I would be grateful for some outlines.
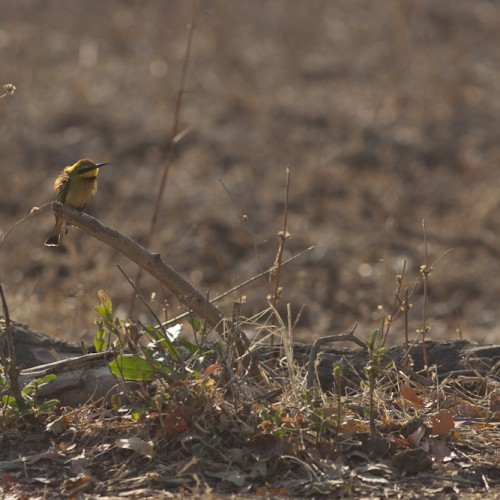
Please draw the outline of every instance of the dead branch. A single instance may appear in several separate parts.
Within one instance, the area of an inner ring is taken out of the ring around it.
[[[119,232],[103,224],[98,220],[84,213],[78,211],[68,206],[54,201],[51,208],[55,214],[64,217],[67,223],[79,227],[88,234],[118,251],[149,273],[170,290],[182,304],[206,320],[209,325],[223,335],[224,334],[223,313],[169,266],[162,261],[160,254],[150,252],[133,240]]]

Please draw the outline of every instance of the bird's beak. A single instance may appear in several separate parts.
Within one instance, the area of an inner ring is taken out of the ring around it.
[[[99,168],[109,164],[110,163],[99,163],[94,166],[90,166],[83,168],[80,171],[79,169],[78,175],[81,175],[95,170]]]

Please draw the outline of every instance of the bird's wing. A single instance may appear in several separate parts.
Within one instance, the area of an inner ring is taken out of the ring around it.
[[[68,194],[70,182],[69,178],[66,178],[60,182],[58,187],[56,191],[56,200],[61,203],[65,203]]]

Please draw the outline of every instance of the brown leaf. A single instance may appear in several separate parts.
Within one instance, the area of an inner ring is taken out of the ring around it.
[[[490,397],[490,405],[489,410],[494,413],[500,411],[500,393],[496,392],[493,392]]]
[[[455,424],[453,417],[449,411],[443,409],[436,415],[432,419],[432,434],[439,436],[445,436],[454,428]]]
[[[486,418],[488,413],[487,410],[474,405],[463,403],[465,404],[457,404],[457,412],[461,417],[474,418]]]
[[[406,385],[405,383],[400,384],[400,389],[401,395],[406,401],[411,403],[415,408],[423,408],[424,404],[423,399],[416,394],[415,390]]]
[[[73,498],[78,494],[86,490],[90,486],[91,482],[91,477],[87,475],[83,475],[77,478],[66,479],[63,484],[63,490]]]

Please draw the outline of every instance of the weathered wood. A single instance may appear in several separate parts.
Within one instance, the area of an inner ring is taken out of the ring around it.
[[[429,367],[437,370],[437,375],[441,380],[450,374],[461,372],[465,373],[485,375],[498,375],[498,367],[494,367],[500,361],[500,345],[479,346],[466,340],[451,340],[442,342],[432,341],[426,341]],[[364,370],[369,358],[367,350],[344,347],[329,347],[323,349],[318,356],[317,374],[323,389],[331,389],[333,385],[333,365],[337,362],[341,363],[344,381],[348,384],[358,385],[364,377]],[[422,344],[418,343],[411,348],[409,353],[412,371],[417,373],[424,369],[424,365]],[[295,356],[300,364],[306,364],[311,349],[309,345],[295,345]],[[387,358],[402,362],[406,352],[402,346],[394,346],[386,350]],[[495,369],[497,373],[491,373]]]
[[[97,401],[119,391],[124,390],[126,384],[115,377],[108,368],[108,364],[116,356],[112,351],[89,354],[22,370],[19,379],[21,387],[32,381],[50,374],[55,374],[56,378],[40,388],[38,392],[38,397],[44,399],[57,399],[63,404],[69,406],[77,406],[90,401]]]
[[[61,359],[66,359],[71,357],[75,357],[82,354],[82,347],[75,343],[49,336],[43,333],[37,332],[30,330],[28,326],[17,323],[13,323],[11,327],[17,364],[24,368],[28,368],[52,362]],[[7,355],[5,332],[0,332],[0,348]],[[4,325],[0,320],[0,328]]]
[[[24,368],[19,379],[22,386],[49,373],[56,373],[58,377],[40,390],[40,396],[46,398],[57,398],[64,404],[74,406],[85,403],[89,400],[97,400],[114,392],[126,390],[130,386],[111,374],[108,365],[114,354],[109,352],[79,355],[80,347],[74,344],[31,331],[26,326],[17,325],[14,337],[17,358],[23,363]],[[479,346],[465,340],[454,340],[441,342],[427,341],[426,345],[430,367],[435,369],[440,380],[451,374],[467,374],[497,377],[500,364],[500,345]],[[317,367],[318,378],[323,389],[330,390],[333,386],[333,364],[339,362],[343,369],[343,380],[346,385],[357,386],[364,377],[364,368],[368,361],[368,351],[362,348],[334,347],[323,347],[319,353]],[[295,343],[294,348],[294,359],[300,366],[307,367],[313,345]],[[414,372],[419,372],[424,369],[422,345],[418,344],[411,348],[409,353],[411,362],[410,369]],[[255,351],[261,360],[280,356],[280,348],[263,345]],[[401,364],[405,355],[404,349],[399,346],[387,348],[386,355]],[[54,358],[53,352],[70,359],[46,363],[47,359]],[[2,340],[0,336],[0,348],[3,348]]]

